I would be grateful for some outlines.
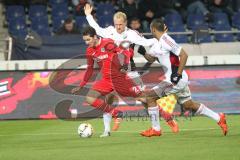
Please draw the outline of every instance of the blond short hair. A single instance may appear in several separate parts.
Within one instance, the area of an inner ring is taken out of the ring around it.
[[[116,12],[113,17],[113,19],[118,19],[122,18],[124,21],[125,23],[127,21],[127,17],[125,13],[118,11],[120,12]]]

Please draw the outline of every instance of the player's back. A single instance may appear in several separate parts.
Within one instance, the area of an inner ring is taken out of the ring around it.
[[[100,38],[100,43],[95,47],[91,47],[87,48],[87,56],[93,57],[92,58],[93,60],[98,63],[98,64],[101,69],[101,71],[103,78],[109,79],[114,77],[115,76],[119,76],[120,64],[121,63],[116,62],[116,58],[118,49],[113,40],[112,39],[104,38]]]
[[[155,42],[153,46],[150,48],[149,53],[151,55],[158,58],[158,61],[163,67],[164,65],[163,69],[165,73],[165,75],[166,81],[171,82],[171,75],[172,73],[176,73],[178,71],[179,63],[179,55],[181,51],[182,47],[176,43],[174,39],[173,39],[166,33],[164,33],[160,38],[159,40]],[[188,81],[188,77],[184,70],[183,72],[181,81],[182,80],[186,82]]]

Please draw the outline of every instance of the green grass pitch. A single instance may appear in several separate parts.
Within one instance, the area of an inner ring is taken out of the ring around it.
[[[106,160],[144,160],[148,159],[161,160],[227,160],[240,160],[240,115],[228,115],[227,117],[229,128],[229,134],[225,137],[216,123],[210,119],[205,117],[193,117],[191,121],[179,117],[178,122],[181,130],[179,134],[173,134],[162,120],[163,135],[159,137],[146,138],[139,135],[139,131],[146,129],[150,126],[150,122],[145,120],[139,119],[126,120],[122,122],[120,131],[112,133],[111,137],[103,138],[98,138],[103,128],[102,119],[97,119],[86,121],[93,125],[95,132],[92,138],[80,138],[77,134],[77,128],[81,121],[46,120],[4,121],[0,121],[0,160],[95,160],[99,159]]]

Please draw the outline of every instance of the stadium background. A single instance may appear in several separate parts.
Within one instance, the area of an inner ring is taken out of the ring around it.
[[[137,115],[137,118],[131,117],[125,117],[118,132],[112,132],[110,137],[104,138],[99,138],[103,128],[102,118],[88,119],[84,121],[93,125],[94,133],[90,139],[79,138],[76,131],[81,121],[74,119],[67,121],[56,118],[56,104],[65,100],[72,103],[71,109],[76,109],[80,112],[92,108],[85,105],[82,96],[74,96],[67,93],[70,85],[78,85],[82,78],[86,65],[84,52],[86,47],[82,40],[81,35],[56,35],[56,30],[61,26],[64,19],[71,15],[80,28],[87,24],[84,16],[76,15],[70,0],[0,0],[0,128],[0,160],[17,160],[21,159],[32,160],[53,159],[64,160],[68,159],[75,160],[83,159],[88,160],[100,159],[109,160],[147,160],[154,160],[158,159],[165,160],[223,160],[227,159],[238,160],[240,156],[239,150],[240,132],[239,122],[240,102],[240,26],[240,13],[239,0],[224,0],[233,10],[232,15],[226,15],[225,4],[222,8],[224,13],[215,13],[211,11],[213,17],[212,21],[206,20],[206,16],[191,14],[187,16],[180,11],[186,10],[186,6],[174,6],[178,14],[161,15],[169,27],[169,34],[175,38],[183,47],[189,55],[186,69],[190,77],[190,86],[193,98],[206,104],[215,111],[228,113],[226,114],[229,131],[227,136],[223,136],[215,121],[204,116],[184,117],[175,117],[180,129],[179,134],[173,134],[165,122],[161,120],[162,136],[147,138],[139,136],[139,132],[149,127],[150,123],[149,117],[145,117],[146,112],[140,104],[128,99],[121,101],[119,107],[126,113]],[[110,0],[106,2],[99,0],[94,0],[94,4],[98,21],[103,27],[112,23],[112,14],[120,8],[121,0]],[[31,46],[25,38],[26,34],[32,30],[38,33],[43,41],[41,45]],[[155,62],[144,80],[153,85],[161,68]],[[134,59],[140,69],[146,61],[138,53],[138,46],[136,46]],[[55,81],[60,90],[56,91],[55,85],[49,85],[49,78],[57,72],[62,75]],[[183,3],[196,0],[157,0],[157,2],[164,2],[172,4],[179,2]],[[135,2],[148,1],[145,6],[155,0],[137,0]],[[177,107],[174,114],[179,115],[181,107]],[[149,29],[142,34],[150,36]],[[209,10],[208,0],[203,0]],[[62,89],[58,83],[66,83]],[[159,6],[151,5],[160,10]],[[64,81],[61,77],[66,77]]]
[[[78,85],[82,78],[85,61],[84,56],[86,46],[82,40],[81,35],[55,35],[56,31],[60,28],[65,19],[71,16],[80,29],[87,25],[86,18],[82,15],[75,15],[74,8],[69,0],[51,0],[47,1],[3,1],[1,4],[1,18],[2,24],[0,29],[1,33],[1,52],[0,56],[1,60],[0,67],[1,71],[0,78],[0,119],[49,118],[56,118],[54,111],[56,103],[63,98],[74,99],[75,103],[70,108],[84,109],[84,102],[82,96],[80,99],[76,96],[59,94],[49,86],[49,77],[56,69],[60,72],[64,72],[65,69],[73,69],[76,76],[69,75],[68,80],[74,85]],[[187,17],[183,17],[180,11],[176,13],[162,16],[169,28],[169,34],[178,42],[182,45],[189,55],[188,66],[187,70],[190,77],[190,86],[192,90],[194,98],[205,103],[216,112],[235,113],[240,113],[239,86],[237,82],[240,76],[240,69],[239,64],[240,60],[239,23],[239,8],[233,8],[234,13],[231,18],[224,12],[211,13],[214,18],[212,21],[204,19],[203,15],[193,14]],[[103,27],[107,26],[112,24],[112,16],[119,8],[121,1],[102,2],[94,1],[98,23]],[[32,30],[41,36],[42,42],[41,46],[37,47],[29,46],[24,37]],[[130,106],[122,109],[126,112],[131,112],[132,108],[137,105],[135,113],[138,112],[145,113],[143,107],[139,104],[135,102],[130,102],[124,103],[122,101],[120,107],[125,106]],[[135,61],[140,68],[146,61],[137,52],[139,46],[135,46]],[[77,62],[79,66],[75,67],[61,65],[72,58],[79,59]],[[153,71],[149,77],[150,80],[156,71]],[[149,33],[142,33],[148,37],[151,37]],[[178,108],[175,113],[178,114],[180,110]],[[161,67],[155,64],[156,68]],[[230,4],[234,4],[233,0]]]

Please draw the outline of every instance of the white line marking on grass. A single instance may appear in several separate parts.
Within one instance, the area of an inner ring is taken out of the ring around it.
[[[72,133],[33,133],[31,134],[0,134],[0,136],[42,136],[57,135],[75,135]]]
[[[196,129],[180,129],[179,133],[180,132],[181,132],[184,131],[182,132],[191,131],[201,131],[212,130],[216,130],[219,128],[200,128]],[[120,132],[125,133],[131,133],[142,132],[140,131],[114,131],[117,133],[122,133]],[[167,130],[169,131],[167,131],[163,130],[164,133],[171,133],[172,131]]]
[[[26,134],[28,133],[24,134],[0,134],[0,137],[15,136],[44,136],[59,135],[76,135],[76,133],[58,133],[54,132],[56,133],[38,133]],[[180,132],[193,131],[203,131],[212,130],[216,130],[219,128],[200,128],[196,129],[180,129]],[[115,132],[111,132],[114,133],[138,133],[142,131],[113,131]],[[171,131],[164,131],[164,133],[171,133]],[[99,134],[103,132],[94,132],[95,134]]]

